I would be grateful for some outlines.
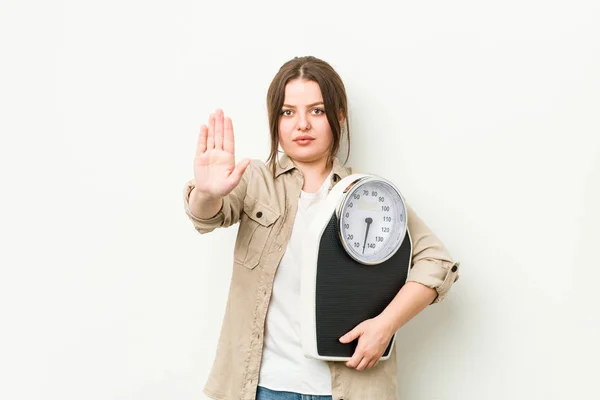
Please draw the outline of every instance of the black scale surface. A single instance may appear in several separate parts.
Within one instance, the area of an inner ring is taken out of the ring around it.
[[[338,220],[335,212],[322,235],[318,256],[318,266],[316,280],[316,323],[317,351],[320,356],[352,357],[359,340],[346,344],[339,343],[339,338],[363,321],[379,315],[392,300],[406,281],[412,250],[408,232],[400,248],[388,261],[372,266],[358,263],[349,256],[343,247],[338,231]],[[388,356],[391,346],[390,342],[383,356]]]

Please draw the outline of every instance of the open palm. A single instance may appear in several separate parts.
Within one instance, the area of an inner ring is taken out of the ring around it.
[[[250,163],[250,159],[245,159],[239,162],[236,167],[235,160],[234,135],[232,122],[229,117],[224,117],[223,111],[219,109],[215,113],[210,115],[208,125],[202,125],[197,145],[197,149],[194,161],[195,188],[206,198],[217,199],[226,196],[238,185],[244,172]]]

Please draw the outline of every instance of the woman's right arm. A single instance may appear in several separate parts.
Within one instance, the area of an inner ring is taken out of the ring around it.
[[[223,198],[215,199],[204,199],[199,191],[193,189],[190,193],[189,200],[189,207],[190,213],[200,219],[209,219],[213,217],[220,211],[223,204]]]
[[[184,190],[184,209],[197,231],[201,233],[207,233],[220,226],[229,226],[239,221],[243,207],[246,192],[252,169],[247,168],[252,160],[244,159],[235,166],[235,156],[233,126],[230,118],[225,118],[221,109],[214,114],[210,114],[208,126],[203,125],[200,132],[194,164],[194,179],[186,183]]]
[[[253,167],[250,163],[250,167],[246,169],[239,184],[227,195],[219,199],[219,207],[208,203],[202,199],[194,198],[195,188],[195,180],[191,180],[186,183],[183,194],[184,202],[184,210],[196,230],[200,233],[207,233],[219,227],[227,227],[233,225],[238,222],[241,217],[243,210],[244,200]]]

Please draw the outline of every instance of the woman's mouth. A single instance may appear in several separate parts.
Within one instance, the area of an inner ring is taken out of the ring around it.
[[[293,141],[299,145],[303,145],[302,146],[310,144],[314,139],[314,138],[307,136],[302,136],[295,139]]]

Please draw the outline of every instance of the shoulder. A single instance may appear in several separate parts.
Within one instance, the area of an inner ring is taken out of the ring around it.
[[[263,161],[259,159],[251,158],[249,164],[244,173],[246,179],[250,180],[259,176],[265,176],[268,171],[268,167]]]
[[[270,166],[266,164],[263,160],[253,158],[250,163],[249,168],[251,167],[255,175],[267,177],[268,176],[272,176],[272,174]]]
[[[273,173],[271,164],[264,161],[260,159],[252,158],[250,164],[247,169],[247,171],[250,170],[247,179],[251,182],[251,186],[257,186],[253,189],[258,190],[260,189],[265,190],[272,187],[276,185],[279,179],[275,179]]]

